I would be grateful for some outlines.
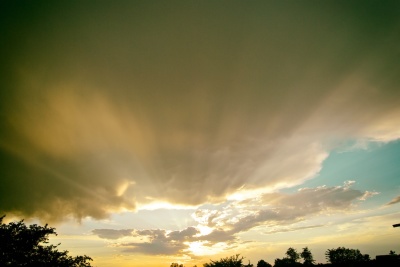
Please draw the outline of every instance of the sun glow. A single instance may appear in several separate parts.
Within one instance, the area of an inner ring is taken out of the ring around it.
[[[214,229],[207,226],[199,224],[197,227],[197,228],[200,232],[200,234],[201,236],[210,234],[213,230]]]
[[[187,242],[186,244],[189,246],[188,251],[189,251],[195,255],[198,256],[211,255],[216,253],[215,249],[212,247],[202,245],[208,242],[204,241],[196,241],[194,242]]]

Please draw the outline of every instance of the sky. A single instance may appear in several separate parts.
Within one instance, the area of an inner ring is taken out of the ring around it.
[[[90,255],[97,267],[128,266],[168,267],[174,261],[190,267],[240,253],[254,264],[261,259],[273,264],[290,246],[300,251],[307,245],[318,262],[325,262],[324,251],[341,246],[358,249],[372,256],[400,251],[400,229],[391,227],[400,220],[400,1],[48,1],[5,1],[0,4],[0,212],[9,221],[23,219],[28,223],[47,223],[56,228],[59,235],[50,239],[74,255]]]

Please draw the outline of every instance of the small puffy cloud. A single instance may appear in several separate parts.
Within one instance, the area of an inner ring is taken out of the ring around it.
[[[398,196],[394,198],[388,203],[387,204],[387,205],[391,205],[396,204],[400,202],[400,196]]]
[[[372,191],[365,191],[364,195],[359,198],[361,200],[365,200],[375,195],[377,195],[380,193],[378,192],[374,192],[376,191],[370,192]]]

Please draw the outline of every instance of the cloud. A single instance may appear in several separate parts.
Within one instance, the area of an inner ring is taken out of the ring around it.
[[[290,194],[278,193],[274,193],[264,194],[260,197],[232,203],[225,208],[230,211],[225,213],[230,215],[223,218],[218,218],[219,229],[213,231],[209,236],[228,236],[232,238],[238,233],[247,231],[253,228],[262,225],[267,226],[278,226],[289,225],[306,219],[318,214],[331,214],[342,213],[352,209],[357,201],[362,201],[366,199],[366,195],[373,196],[372,194],[351,188],[354,182],[350,181],[341,186],[329,187],[325,186],[314,188],[304,188],[295,193]],[[211,227],[217,224],[213,221],[204,221],[202,218],[206,217],[205,213],[217,214],[215,211],[203,210],[194,213],[194,217],[195,221],[200,214],[199,222]]]
[[[139,253],[151,255],[178,255],[182,253],[182,250],[187,249],[188,246],[184,244],[180,243],[162,242],[164,241],[159,240],[155,240],[151,242],[138,243],[140,242],[132,243],[124,243],[117,246],[122,247],[124,247],[123,251],[126,252],[135,253]]]
[[[196,240],[195,236],[200,232],[195,227],[189,227],[181,231],[175,231],[167,232],[166,230],[158,229],[147,229],[143,230],[127,229],[120,230],[108,229],[95,229],[91,232],[101,238],[110,240],[122,238],[127,236],[140,238],[142,242],[126,242],[114,244],[118,247],[122,247],[124,252],[134,252],[153,255],[172,255],[181,253],[188,248],[187,242]]]
[[[206,235],[199,237],[199,240],[206,241],[207,241],[206,245],[211,246],[217,243],[223,242],[227,243],[231,242],[236,241],[237,238],[233,235],[236,234],[232,231],[220,229],[215,229],[210,233]]]
[[[366,200],[366,199],[371,197],[375,195],[378,195],[379,193],[380,192],[375,192],[365,191],[364,195],[358,199],[362,200]]]
[[[196,228],[192,227],[189,227],[184,230],[180,231],[175,231],[171,232],[168,234],[168,238],[169,240],[180,241],[189,241],[194,238],[192,237],[200,232]]]
[[[132,236],[134,230],[132,229],[124,229],[120,230],[110,229],[96,229],[91,232],[101,238],[106,239],[118,239],[127,236]]]
[[[316,175],[332,149],[347,140],[374,140],[386,142],[400,138],[400,98],[398,74],[399,66],[393,59],[398,52],[398,15],[390,12],[398,7],[383,6],[384,16],[371,6],[365,9],[367,16],[358,16],[358,10],[347,6],[341,16],[325,15],[325,6],[288,8],[278,3],[250,4],[245,13],[241,4],[233,4],[228,8],[221,4],[206,5],[178,4],[160,8],[150,5],[138,6],[134,4],[113,5],[104,3],[93,8],[90,3],[77,6],[71,3],[65,8],[48,4],[43,9],[11,7],[1,11],[3,24],[13,26],[0,28],[2,36],[9,41],[0,47],[3,63],[0,87],[8,89],[0,91],[0,153],[1,163],[0,212],[40,218],[44,220],[61,220],[67,216],[104,218],[111,212],[135,209],[150,202],[167,202],[173,204],[197,206],[207,203],[221,203],[231,196],[271,191],[300,184]]]
[[[394,198],[388,203],[387,204],[387,205],[391,205],[396,204],[400,202],[400,196],[398,196]]]
[[[324,225],[310,225],[312,226],[295,227],[284,228],[268,231],[263,233],[266,234],[271,234],[280,233],[296,231],[300,230],[311,229],[315,228],[324,227]]]
[[[108,239],[118,239],[127,236],[148,236],[152,240],[158,240],[181,241],[186,241],[191,239],[195,235],[199,233],[197,229],[193,227],[189,227],[181,231],[175,231],[167,232],[164,230],[157,229],[149,230],[122,229],[118,230],[112,229],[96,229],[91,232],[101,238]]]
[[[224,244],[228,246],[232,246],[242,243],[238,235],[261,226],[263,234],[270,234],[315,228],[325,226],[321,224],[316,225],[296,226],[298,222],[305,221],[317,215],[328,215],[345,213],[352,210],[357,202],[364,201],[367,196],[371,197],[375,194],[351,188],[355,182],[349,181],[340,186],[329,187],[325,186],[313,188],[303,188],[293,193],[270,193],[242,201],[232,201],[217,205],[207,205],[208,209],[198,209],[192,215],[198,224],[196,227],[189,227],[180,231],[170,231],[159,229],[131,230],[94,229],[92,233],[104,239],[116,239],[128,236],[140,238],[140,241],[116,243],[116,247],[121,247],[126,252],[135,252],[156,255],[184,254],[191,255],[197,253],[190,250],[190,244],[197,243],[204,247],[214,247],[219,244]],[[201,233],[202,226],[208,227],[210,231],[206,233]]]

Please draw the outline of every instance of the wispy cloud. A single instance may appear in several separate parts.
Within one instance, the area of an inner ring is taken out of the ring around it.
[[[387,205],[391,205],[396,204],[400,202],[400,196],[398,196],[394,198],[388,203],[387,204]]]
[[[268,231],[263,233],[266,234],[272,234],[279,233],[290,232],[302,230],[309,229],[317,228],[326,226],[324,225],[312,225],[308,226],[296,227],[291,227],[283,228],[283,227],[279,229]]]

